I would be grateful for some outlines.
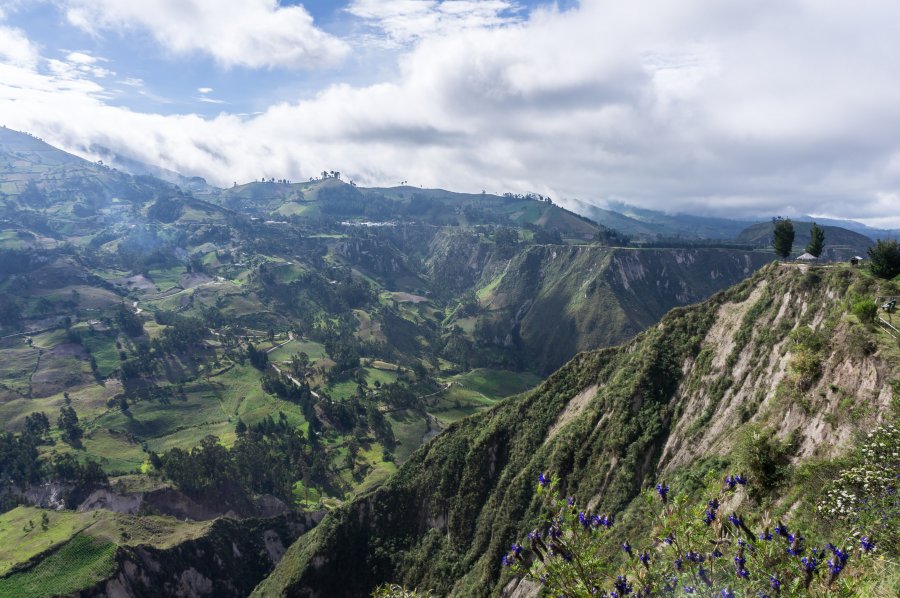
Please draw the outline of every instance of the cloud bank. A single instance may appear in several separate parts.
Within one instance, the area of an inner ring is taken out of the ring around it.
[[[861,219],[875,225],[900,227],[900,72],[894,66],[900,43],[893,24],[900,21],[900,5],[886,0],[862,0],[852,5],[830,0],[787,0],[777,3],[670,0],[623,2],[586,0],[568,12],[546,7],[518,17],[513,2],[470,2],[470,26],[439,26],[450,2],[387,2],[379,13],[378,3],[358,0],[348,7],[388,42],[400,44],[396,74],[374,86],[331,85],[310,99],[273,105],[252,118],[225,113],[208,120],[192,114],[163,116],[112,106],[102,81],[75,70],[52,72],[15,30],[0,29],[0,100],[6,125],[30,131],[69,149],[88,151],[92,144],[224,185],[265,176],[298,180],[328,169],[341,170],[363,185],[410,183],[462,190],[541,192],[559,200],[576,197],[597,204],[613,199],[651,208],[731,216],[804,213]],[[72,2],[69,11],[101,10],[96,24],[146,27],[173,52],[206,50],[226,65],[273,66],[282,54],[271,47],[246,42],[239,18],[215,1],[215,11],[234,19],[235,47],[217,48],[211,37],[190,42],[177,24],[136,16],[135,1]],[[232,10],[256,10],[244,25],[252,32],[271,15],[294,10],[269,1],[235,2]],[[171,3],[181,19],[203,23],[215,18],[204,0]],[[291,56],[341,57],[345,41],[335,40]],[[313,26],[299,7],[293,18]]]

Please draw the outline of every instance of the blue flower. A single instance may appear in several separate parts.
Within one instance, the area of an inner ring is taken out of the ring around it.
[[[639,559],[642,564],[646,567],[649,567],[650,557],[649,553],[645,550],[639,555]]]
[[[802,564],[805,571],[809,573],[816,571],[818,567],[818,560],[814,558],[803,557],[801,560],[801,564]]]
[[[590,517],[583,512],[580,512],[578,516],[580,524],[587,529],[590,525]]]
[[[713,521],[715,520],[716,516],[716,511],[714,510],[707,510],[705,516],[704,521],[707,526],[710,526]]]
[[[736,486],[737,482],[733,476],[729,475],[725,477],[725,485],[728,491],[729,490],[734,490],[735,486]]]
[[[508,567],[512,565],[515,561],[507,554],[502,557],[502,564],[504,567]]]
[[[632,547],[627,541],[623,543],[622,543],[621,547],[623,551],[630,555],[632,555]]]
[[[876,546],[874,542],[871,538],[867,536],[863,536],[860,540],[861,547],[863,551],[867,553],[875,549]]]
[[[829,559],[828,563],[829,569],[832,575],[832,577],[836,577],[843,569],[844,565],[839,559]]]
[[[742,474],[739,474],[734,477],[734,481],[738,484],[742,485],[746,485],[747,481],[746,477]]]
[[[827,546],[842,565],[848,560],[850,555],[846,552],[835,546],[829,543]]]
[[[723,556],[723,553],[719,550],[718,546],[716,546],[711,554],[711,558],[719,558]]]
[[[674,561],[675,569],[680,572],[682,569],[682,559],[678,558],[677,557]]]
[[[612,514],[602,516],[601,522],[603,526],[607,529],[611,528],[614,523],[614,518]]]
[[[534,541],[539,539],[543,536],[542,535],[539,531],[535,530],[531,532],[529,532],[528,536],[527,536],[529,540]]]
[[[804,552],[803,541],[803,537],[798,534],[788,534],[788,540],[790,544],[788,548],[787,547],[787,552],[793,556],[800,556]]]
[[[782,584],[782,581],[778,579],[778,578],[771,574],[770,575],[770,584],[772,589],[779,592]]]
[[[674,541],[674,537],[670,532],[664,539],[663,537],[663,542],[667,544],[667,545],[671,545]]]
[[[575,502],[575,501],[574,497],[570,496],[567,499],[567,504],[570,506],[574,506]]]
[[[764,531],[759,533],[758,535],[759,539],[766,541],[770,541],[773,539],[773,535],[770,533],[768,528],[764,528],[766,529]]]
[[[733,513],[728,516],[728,520],[737,527],[742,528],[744,527],[744,522],[742,518],[735,513]]]
[[[545,488],[550,485],[550,478],[542,472],[539,476],[539,483],[540,487]]]
[[[686,585],[684,587],[683,585],[684,592],[687,594],[693,594],[696,592],[696,588],[694,586]]]
[[[669,491],[669,487],[664,483],[666,482],[661,482],[656,485],[656,490],[659,495],[664,503],[668,502],[667,501],[667,495]]]
[[[787,538],[788,536],[788,532],[787,527],[783,524],[779,522],[775,526],[773,531],[777,535]]]
[[[730,588],[726,588],[721,591],[721,594],[722,598],[735,598],[735,594]]]
[[[632,587],[627,580],[627,576],[618,576],[614,585],[617,591],[624,595],[630,594],[632,591]]]

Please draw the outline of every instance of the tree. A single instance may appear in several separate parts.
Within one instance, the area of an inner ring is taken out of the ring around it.
[[[792,250],[795,234],[794,226],[791,220],[778,217],[773,219],[774,228],[773,235],[773,246],[777,255],[785,259],[789,256]]]
[[[257,349],[252,343],[248,343],[248,357],[252,366],[261,371],[265,370],[268,364],[268,355],[265,350]]]
[[[812,225],[810,232],[810,241],[805,251],[818,258],[822,253],[824,246],[825,236],[823,228],[818,226],[815,222]]]
[[[237,423],[235,427],[235,433],[239,436],[243,436],[247,431],[247,427],[243,420],[239,418]]]
[[[868,253],[870,260],[870,268],[873,274],[882,278],[891,279],[900,275],[900,243],[895,240],[878,240],[876,244],[868,249]]]
[[[69,405],[61,407],[57,422],[57,426],[62,433],[63,440],[73,445],[77,445],[82,435],[82,430],[79,425],[79,421],[76,411]]]

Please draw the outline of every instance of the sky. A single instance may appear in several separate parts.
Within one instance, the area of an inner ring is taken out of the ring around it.
[[[338,170],[361,186],[409,184],[463,191],[542,193],[563,204],[575,198],[601,206],[612,200],[659,210],[731,217],[813,216],[857,219],[873,226],[900,228],[900,4],[893,0],[612,0],[310,0],[0,0],[0,123],[94,160],[113,153],[227,186],[262,178],[304,180],[324,170]]]

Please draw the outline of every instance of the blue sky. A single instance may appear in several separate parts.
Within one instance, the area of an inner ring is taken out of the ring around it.
[[[377,20],[358,17],[351,12],[351,1],[310,0],[305,2],[281,1],[281,7],[301,6],[312,18],[317,28],[354,46],[352,57],[329,68],[284,64],[257,68],[242,66],[223,65],[201,51],[191,51],[175,55],[143,27],[103,28],[90,32],[73,24],[67,17],[68,5],[64,2],[9,2],[7,24],[26,31],[31,41],[42,48],[47,57],[63,60],[72,52],[79,52],[95,57],[101,67],[112,72],[107,87],[117,94],[108,103],[163,114],[195,113],[211,117],[221,112],[244,114],[258,113],[275,103],[310,98],[327,86],[340,83],[364,85],[397,75],[396,55],[408,46],[404,44],[384,48],[369,37],[379,32]],[[517,0],[497,3],[509,8],[498,8],[497,13],[511,22],[526,20],[532,7],[552,4],[564,10],[575,5],[575,1],[557,2]]]
[[[415,184],[466,191],[537,192],[564,203],[573,197],[599,205],[617,200],[649,208],[736,217],[803,214],[858,219],[875,226],[900,227],[900,74],[898,70],[900,6],[895,0],[783,0],[775,3],[750,0],[566,0],[358,0],[298,2],[271,0],[0,0],[0,124],[31,132],[60,147],[92,159],[120,156],[203,177],[220,186],[265,176],[301,180],[324,170],[340,170],[361,185]]]

